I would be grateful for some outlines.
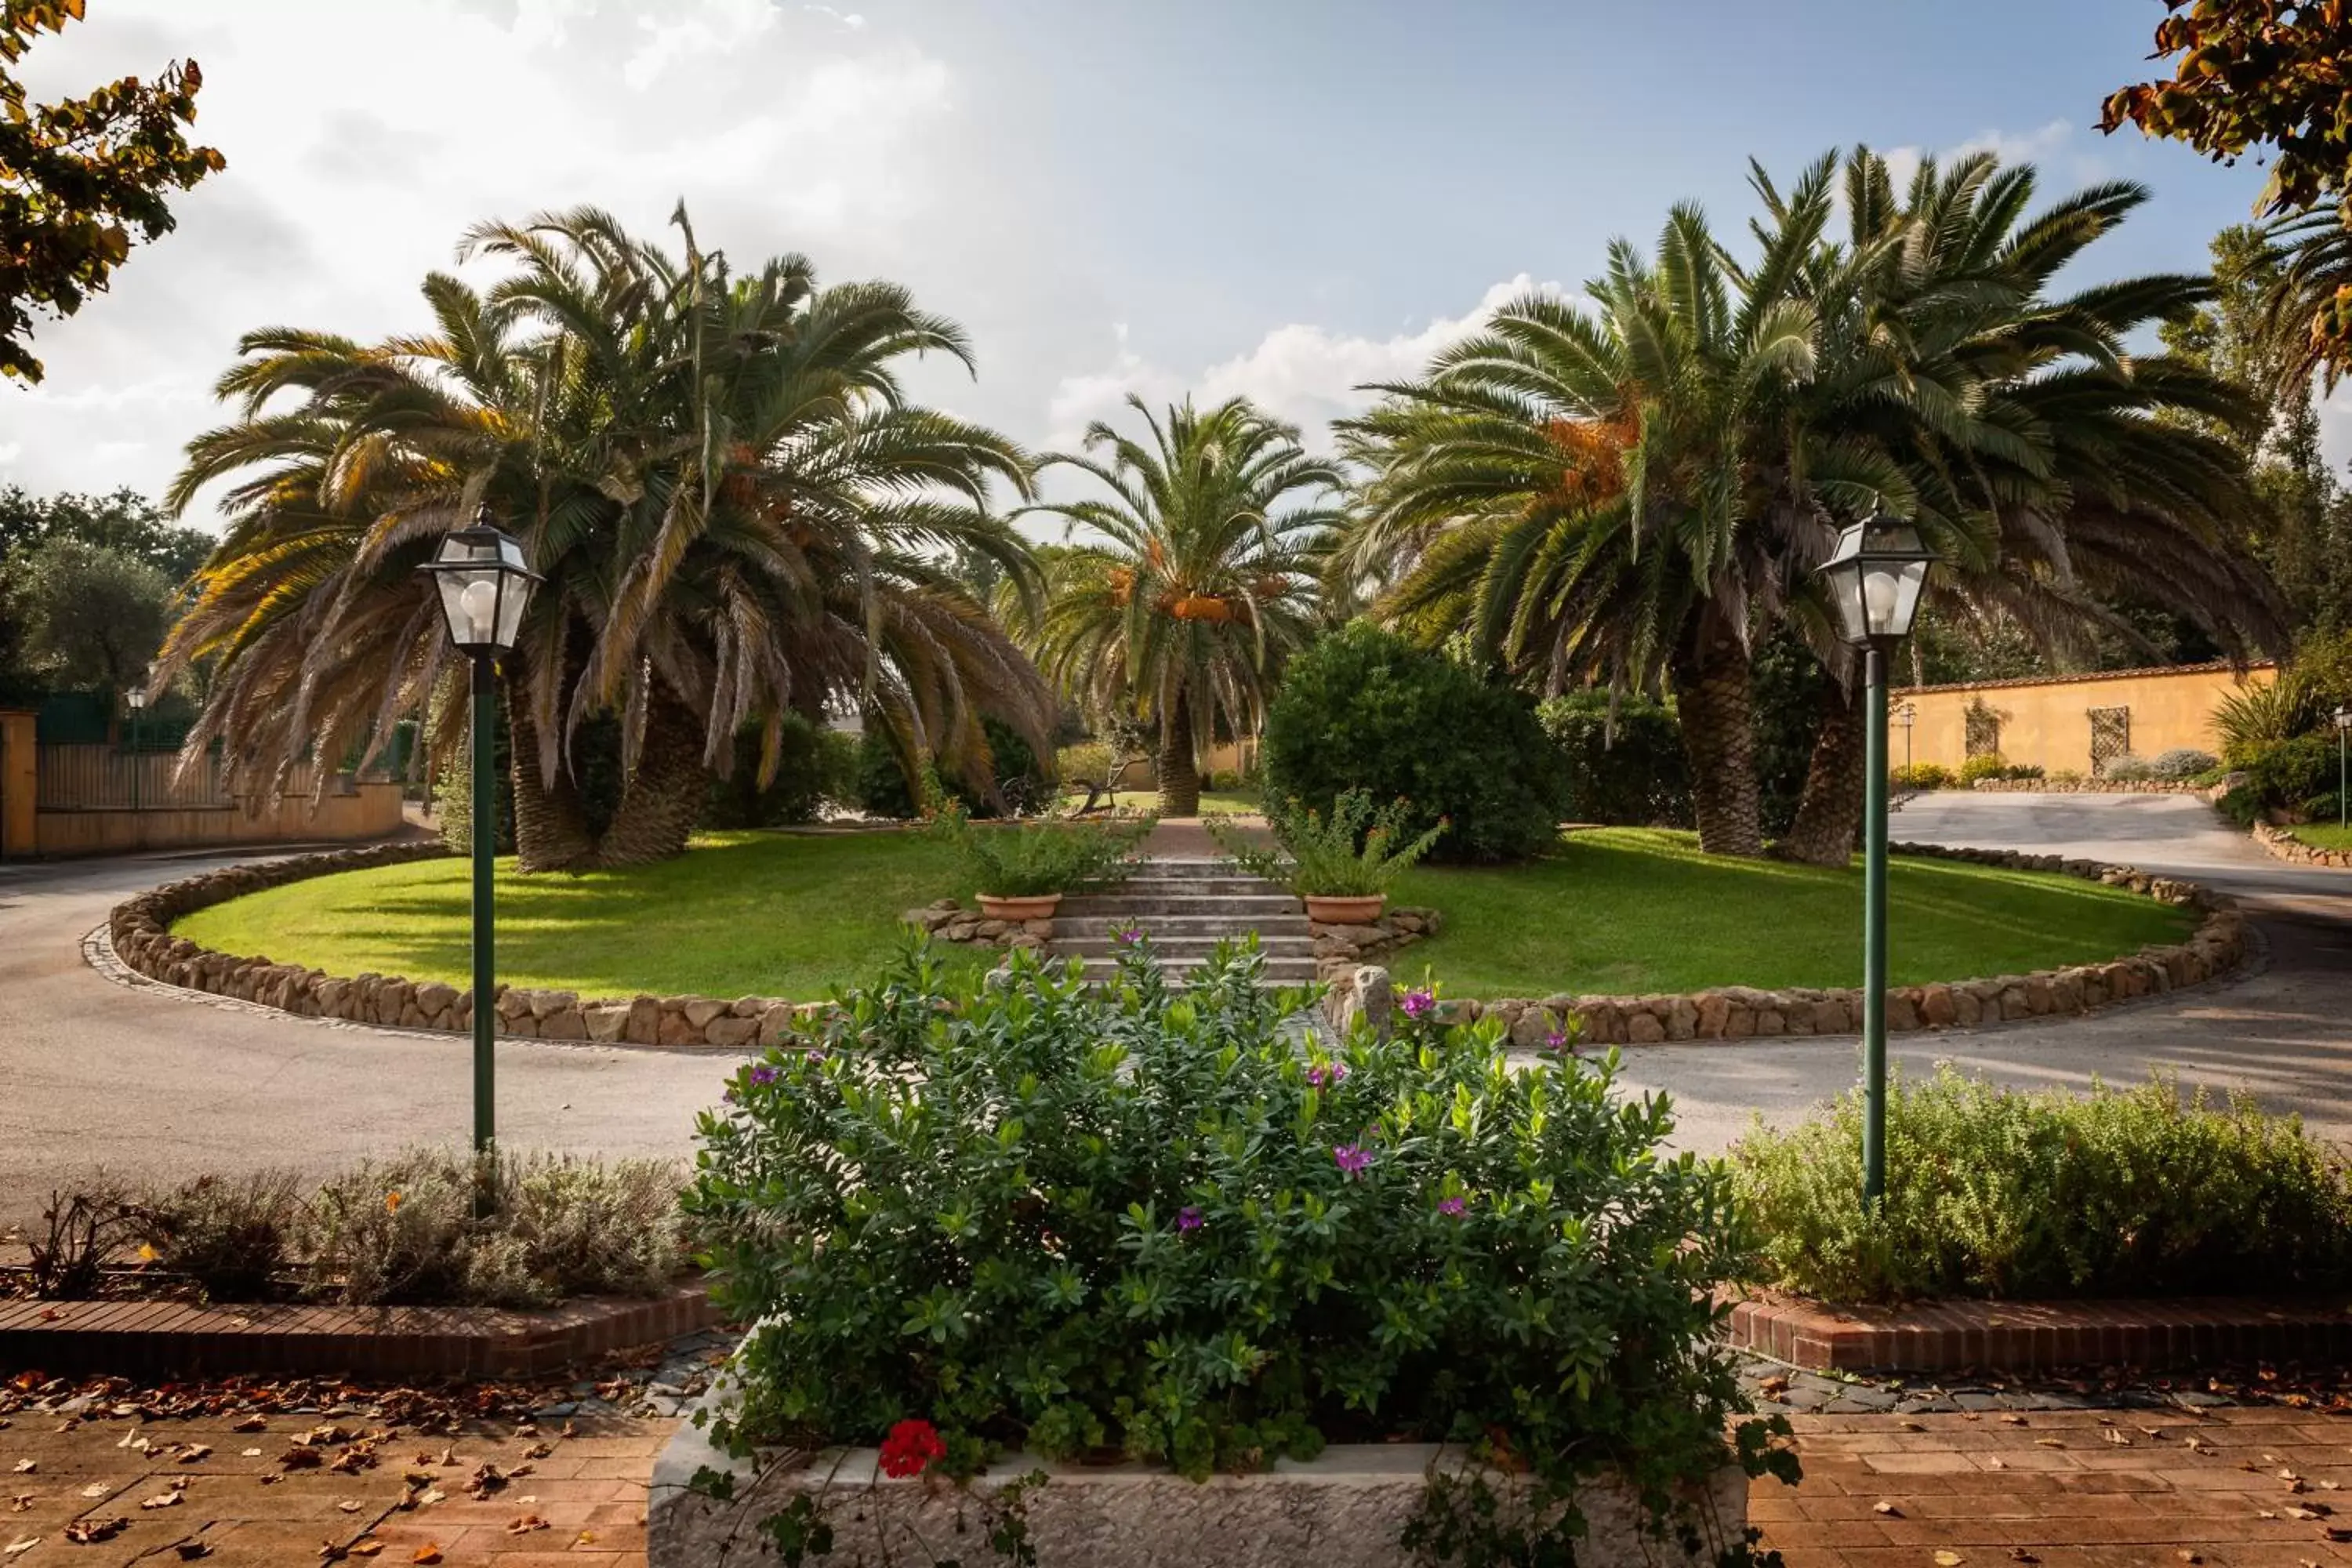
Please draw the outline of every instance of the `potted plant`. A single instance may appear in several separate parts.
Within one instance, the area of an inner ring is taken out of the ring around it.
[[[1157,820],[1150,816],[1114,822],[1051,819],[1005,826],[974,825],[959,805],[951,805],[938,817],[938,829],[960,848],[984,916],[1007,921],[1051,919],[1063,893],[1081,885],[1117,882],[1132,873],[1141,842]]]
[[[1271,848],[1250,842],[1228,825],[1213,819],[1205,825],[1223,850],[1244,872],[1287,886],[1304,900],[1309,919],[1321,923],[1363,925],[1378,920],[1393,880],[1427,853],[1451,824],[1444,818],[1417,837],[1406,838],[1412,804],[1401,797],[1375,813],[1368,791],[1354,788],[1338,795],[1328,818],[1293,797],[1265,813],[1277,847]]]

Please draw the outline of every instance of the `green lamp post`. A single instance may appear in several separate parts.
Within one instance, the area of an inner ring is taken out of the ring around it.
[[[435,583],[452,643],[471,659],[472,932],[473,1141],[477,1155],[488,1153],[495,1142],[494,1045],[496,1032],[494,880],[497,804],[494,763],[498,657],[513,648],[532,585],[541,579],[527,568],[519,543],[494,526],[486,502],[473,525],[446,534],[425,571]]]
[[[1819,573],[1829,589],[1844,639],[1862,652],[1866,690],[1866,758],[1864,1068],[1865,1107],[1864,1140],[1864,1195],[1865,1206],[1875,1205],[1885,1190],[1886,1065],[1888,764],[1887,654],[1910,630],[1934,556],[1910,524],[1877,515],[1845,529]]]
[[[2352,800],[2347,800],[2347,732],[2352,732],[2352,707],[2340,706],[2332,715],[2338,738],[2339,762],[2339,828],[2352,828]]]
[[[141,745],[141,717],[147,701],[147,685],[143,681],[129,688],[123,694],[129,715],[130,744],[131,805],[135,812],[142,806],[141,776],[142,773]]]

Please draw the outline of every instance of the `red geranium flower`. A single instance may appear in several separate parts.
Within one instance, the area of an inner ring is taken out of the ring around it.
[[[945,1457],[946,1448],[935,1427],[926,1420],[912,1418],[895,1424],[880,1447],[880,1467],[886,1476],[900,1479],[919,1475],[930,1463]]]

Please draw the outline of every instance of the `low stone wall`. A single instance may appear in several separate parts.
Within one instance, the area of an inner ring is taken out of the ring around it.
[[[1356,966],[1437,933],[1441,923],[1439,911],[1432,908],[1401,906],[1386,910],[1379,919],[1367,924],[1309,922],[1318,978],[1330,983]]]
[[[1461,1452],[1419,1444],[1334,1445],[1308,1462],[1276,1461],[1265,1474],[1215,1475],[1199,1483],[1160,1468],[1132,1463],[1087,1467],[1053,1465],[1023,1452],[1002,1456],[968,1482],[882,1475],[875,1448],[795,1455],[763,1470],[715,1447],[701,1426],[684,1422],[656,1458],[646,1510],[651,1568],[697,1568],[721,1562],[769,1564],[783,1561],[760,1522],[807,1497],[834,1532],[826,1563],[931,1563],[958,1542],[968,1559],[983,1553],[1006,1488],[1026,1477],[1017,1494],[1028,1547],[1038,1568],[1277,1568],[1325,1563],[1379,1568],[1426,1561],[1401,1544],[1405,1528],[1423,1509],[1432,1474],[1475,1474],[1504,1489],[1511,1478],[1469,1468]],[[1696,1538],[1689,1553],[1646,1532],[1646,1519],[1631,1488],[1611,1474],[1583,1482],[1576,1494],[1588,1531],[1576,1543],[1576,1562],[1585,1568],[1655,1568],[1711,1561],[1743,1536],[1748,1519],[1748,1479],[1738,1464],[1725,1464],[1685,1500]],[[727,1478],[727,1501],[706,1496],[712,1475]]]
[[[903,910],[901,921],[939,941],[959,944],[1045,952],[1055,931],[1054,918],[1009,921],[988,917],[976,909],[965,909],[955,898],[943,898],[926,907]]]
[[[1984,779],[1968,787],[1979,793],[2070,794],[2202,794],[2206,788],[2185,781],[2087,779],[2074,781]]]
[[[2193,883],[2088,859],[1926,845],[1895,845],[1896,854],[2075,876],[2199,910],[2205,918],[2189,939],[2107,962],[2019,974],[1889,988],[1887,1028],[1903,1032],[2083,1013],[2127,999],[2166,993],[2236,971],[2247,954],[2244,918],[2232,900]],[[1438,1003],[1438,1016],[1454,1023],[1498,1018],[1517,1048],[1538,1049],[1572,1023],[1578,1044],[1606,1045],[1858,1034],[1864,1005],[1860,989],[1765,989],[1728,986],[1689,994],[1478,999],[1448,998]],[[1335,979],[1326,1013],[1342,1026],[1391,982],[1385,968],[1368,966]],[[1378,1017],[1383,1001],[1373,1000],[1370,1008]]]
[[[341,978],[304,966],[220,952],[171,933],[170,924],[203,908],[286,883],[345,871],[445,857],[450,852],[439,840],[415,840],[224,868],[164,885],[114,907],[108,934],[117,958],[132,971],[158,982],[310,1016],[390,1026],[467,1031],[472,1027],[473,994],[446,984],[370,973]],[[583,999],[575,992],[500,986],[494,1001],[500,1037],[749,1050],[783,1041],[798,1016],[826,1003],[793,1004],[782,998],[750,996],[730,999],[689,995]]]
[[[2289,831],[2257,821],[2250,828],[2253,838],[2271,857],[2293,863],[2338,868],[2352,868],[2352,851],[2325,849],[2302,842]]]

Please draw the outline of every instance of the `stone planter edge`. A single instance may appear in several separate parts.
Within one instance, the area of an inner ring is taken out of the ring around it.
[[[1889,1032],[1908,1032],[2042,1017],[2080,1016],[2121,1001],[2164,994],[2232,974],[2242,966],[2250,951],[2245,921],[2234,900],[2191,881],[2156,876],[2130,866],[2037,854],[1919,844],[1895,844],[1894,854],[2074,876],[2198,910],[2204,919],[2184,942],[2150,946],[2112,961],[2009,975],[1890,988],[1887,1009]],[[1542,998],[1446,998],[1439,1004],[1439,1016],[1453,1023],[1498,1018],[1517,1048],[1538,1049],[1570,1018],[1578,1022],[1580,1045],[1633,1045],[1859,1034],[1862,1007],[1859,989],[1766,989],[1733,986],[1685,994],[1582,996],[1563,993]],[[1370,965],[1335,976],[1326,1013],[1342,1026],[1360,1008],[1356,996],[1368,974],[1386,984],[1387,970]]]
[[[1402,1530],[1421,1504],[1428,1476],[1452,1451],[1429,1444],[1335,1446],[1305,1465],[1279,1460],[1268,1472],[1193,1482],[1163,1468],[1135,1464],[1082,1468],[1054,1465],[1025,1454],[1006,1455],[968,1483],[882,1477],[875,1448],[835,1450],[805,1458],[796,1468],[764,1471],[714,1447],[701,1426],[684,1421],[656,1458],[646,1508],[650,1568],[683,1568],[746,1554],[756,1563],[779,1561],[757,1523],[803,1493],[829,1494],[838,1500],[826,1510],[836,1535],[831,1561],[929,1561],[919,1543],[968,1553],[986,1537],[977,1515],[1001,1488],[1038,1470],[1048,1479],[1024,1500],[1039,1568],[1081,1563],[1090,1568],[1287,1568],[1305,1561],[1402,1565]],[[1627,1489],[1605,1477],[1579,1490],[1591,1532],[1577,1547],[1584,1568],[1654,1568],[1672,1561],[1670,1543],[1639,1533],[1639,1510]],[[1710,1542],[1706,1553],[1741,1539],[1748,1517],[1748,1478],[1733,1461],[1716,1470],[1696,1500]],[[706,1468],[732,1479],[736,1495],[724,1504],[694,1492],[693,1479]]]
[[[2326,850],[2302,842],[2286,830],[2258,821],[2250,827],[2252,838],[2264,851],[2274,858],[2295,864],[2335,868],[2352,868],[2352,851]]]

